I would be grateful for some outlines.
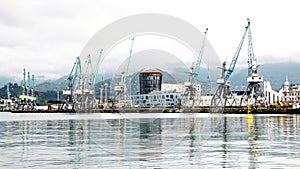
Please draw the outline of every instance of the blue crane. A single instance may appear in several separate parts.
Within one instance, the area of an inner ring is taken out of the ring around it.
[[[67,76],[68,84],[68,89],[73,90],[74,88],[75,90],[77,86],[79,81],[79,76],[81,73],[81,64],[80,57],[77,57],[75,62],[74,63],[74,64],[68,77]]]
[[[30,72],[28,72],[28,77],[27,75],[28,80],[27,87],[27,96],[31,95],[30,94],[31,82],[30,76]]]
[[[193,68],[192,77],[192,83],[194,83],[196,79],[197,79],[200,72],[201,63],[204,51],[205,44],[206,40],[206,36],[208,31],[208,29],[207,27],[205,33],[204,31],[204,36],[201,48],[195,64]]]
[[[248,24],[245,28],[245,30],[241,40],[228,69],[226,69],[226,62],[223,63],[222,69],[222,73],[221,78],[217,80],[217,84],[219,84],[218,88],[211,101],[211,112],[223,112],[225,106],[228,104],[232,106],[233,103],[236,102],[235,98],[233,98],[233,102],[229,103],[228,98],[232,96],[232,93],[230,89],[229,90],[229,85],[227,85],[227,82],[235,68],[238,58],[244,42],[245,37],[248,31],[250,26],[250,22],[248,20]]]
[[[133,36],[131,39],[131,45],[129,54],[129,58],[128,58],[126,67],[124,72],[122,72],[121,79],[119,85],[115,86],[115,90],[116,94],[113,99],[114,104],[115,103],[119,102],[120,105],[120,100],[122,100],[126,101],[127,89],[127,77],[129,73],[129,68],[132,56],[132,54],[134,42],[135,37]],[[127,104],[126,102],[125,105]]]
[[[200,84],[197,84],[196,81],[198,78],[200,71],[202,58],[203,56],[205,45],[208,28],[206,28],[203,39],[201,49],[200,47],[200,51],[196,59],[196,62],[191,66],[191,70],[188,81],[184,82],[185,90],[181,100],[181,104],[185,107],[194,107],[195,101],[199,101],[201,100],[200,95],[201,95]]]
[[[31,88],[31,95],[33,98],[34,94],[35,82],[35,80],[34,75],[32,75],[31,83],[32,81]]]
[[[10,84],[9,82],[6,86],[7,94],[7,99],[10,100],[11,93],[10,92],[10,88],[9,90],[10,86]]]
[[[229,67],[226,71],[225,80],[224,78],[225,83],[227,81],[234,70],[236,63],[240,53],[241,49],[243,45],[246,34],[250,25],[250,22],[247,23],[249,24],[245,27],[245,31],[240,42],[238,47],[232,60]]]
[[[123,79],[123,84],[125,88],[126,86],[127,78],[129,70],[129,67],[132,55],[133,46],[135,37],[133,36],[131,40],[131,46],[128,60],[125,73]]]
[[[65,94],[69,96],[68,100],[69,102],[73,102],[73,93],[74,89],[76,89],[79,83],[79,78],[80,80],[79,76],[81,75],[81,64],[80,57],[77,57],[71,70],[71,71],[66,80],[68,81],[67,91],[63,91],[63,95],[65,95]]]
[[[24,96],[26,92],[26,71],[24,67],[23,72],[23,78],[21,86],[22,90],[22,100],[24,100]]]

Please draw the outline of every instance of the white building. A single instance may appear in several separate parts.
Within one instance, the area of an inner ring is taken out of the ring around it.
[[[170,91],[153,91],[148,94],[145,94],[131,95],[131,98],[134,106],[143,107],[159,107],[157,108],[166,107],[176,107],[176,105],[179,105],[182,97],[182,92],[172,91],[168,90]]]
[[[269,81],[264,81],[264,93],[266,101],[267,104],[270,105],[275,105],[280,101],[282,101],[282,96],[283,96],[281,92],[279,90],[279,92],[272,89],[272,87]]]
[[[279,91],[282,95],[282,99],[281,101],[285,103],[295,104],[299,104],[300,102],[300,86],[299,84],[295,85],[297,84],[290,84],[288,80],[288,77],[286,77],[286,81],[284,83],[282,87]]]
[[[182,84],[167,84],[163,83],[161,87],[161,90],[164,91],[174,91],[183,92],[184,90],[184,85]]]

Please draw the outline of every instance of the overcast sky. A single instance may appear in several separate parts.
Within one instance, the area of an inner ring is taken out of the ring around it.
[[[298,61],[300,54],[300,38],[299,34],[300,26],[300,17],[299,2],[295,0],[288,0],[284,1],[274,0],[209,0],[203,1],[197,0],[193,1],[153,0],[149,1],[133,0],[118,1],[108,0],[81,0],[77,1],[71,0],[0,0],[0,55],[1,59],[0,76],[10,76],[19,79],[22,77],[22,69],[26,68],[33,73],[39,78],[56,78],[68,73],[72,67],[76,57],[80,54],[87,41],[99,30],[105,26],[117,20],[130,15],[145,13],[158,13],[171,15],[182,19],[192,24],[200,30],[205,30],[206,26],[210,29],[207,38],[211,42],[221,61],[232,58],[240,40],[247,22],[246,18],[251,18],[251,27],[253,39],[254,52],[258,58],[258,63],[272,63],[284,61]],[[242,56],[241,61],[246,60],[246,56]]]

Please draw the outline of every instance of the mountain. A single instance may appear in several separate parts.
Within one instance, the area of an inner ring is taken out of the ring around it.
[[[68,85],[68,81],[66,80],[68,76],[69,75],[65,75],[55,80],[49,80],[44,82],[37,85],[36,85],[35,89],[38,91],[58,91],[56,90],[61,91],[66,89]],[[96,82],[103,81],[104,81],[111,78],[112,77],[112,73],[108,73],[101,75],[99,74],[96,78]]]
[[[258,71],[259,75],[263,76],[264,80],[270,81],[271,85],[274,90],[278,90],[282,85],[285,81],[286,76],[289,76],[288,77],[290,84],[295,84],[300,83],[300,63],[276,63],[272,64],[264,64],[259,66]],[[246,77],[247,79],[247,70],[246,68],[244,69],[236,70],[236,71],[232,73],[232,75],[229,80],[231,81],[231,85],[237,87],[246,86],[247,84]]]
[[[285,80],[287,75],[290,83],[291,84],[295,84],[300,83],[300,63],[275,63],[273,64],[264,64],[260,65],[258,71],[259,75],[263,76],[264,80],[269,80],[273,88],[273,89],[277,90],[281,87]],[[67,88],[68,82],[66,81],[67,75],[65,75],[58,79],[49,81],[49,80],[42,83],[36,85],[35,90],[39,92],[56,91],[61,91]],[[232,90],[245,88],[247,85],[246,77],[247,79],[247,68],[237,69],[233,72],[231,77],[229,79],[231,82]],[[164,72],[165,75],[163,79],[163,82],[181,83],[188,78],[188,74],[185,69],[179,70],[179,68],[175,74],[167,74]],[[110,82],[113,75],[111,72],[106,74],[97,76],[97,83],[100,81]],[[16,80],[4,77],[0,77],[0,87],[2,87],[8,83],[21,83]],[[201,70],[200,73],[200,81],[202,82],[206,80],[207,74]],[[98,84],[95,87],[99,89],[100,85]],[[133,91],[136,91],[138,86],[137,85],[135,90],[134,88]],[[5,90],[3,90],[3,93],[6,94]],[[135,76],[133,79],[137,80]],[[202,86],[205,87],[205,85]]]
[[[0,87],[2,87],[7,84],[10,83],[20,83],[15,80],[16,79],[4,77],[0,77]]]
[[[40,92],[53,91],[60,91],[64,89],[66,89],[67,85],[67,81],[64,80],[67,78],[67,75],[65,75],[58,79],[51,81],[47,81],[39,84],[35,86],[35,90]]]

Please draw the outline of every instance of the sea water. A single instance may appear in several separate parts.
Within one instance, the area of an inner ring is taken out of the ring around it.
[[[237,114],[226,115],[220,114],[208,114],[160,113],[156,114],[144,113],[114,114],[102,114],[98,113],[92,114],[65,114],[61,113],[45,114],[0,112],[0,168],[294,168],[300,168],[300,115],[274,115],[270,114],[254,115],[250,118],[245,115]]]

